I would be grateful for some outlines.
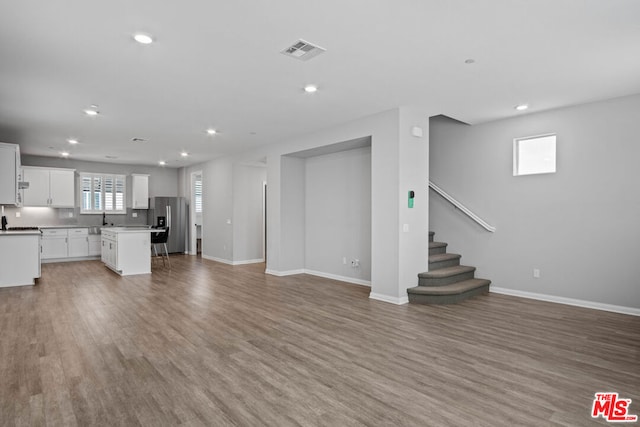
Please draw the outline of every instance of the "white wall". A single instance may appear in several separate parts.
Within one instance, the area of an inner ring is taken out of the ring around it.
[[[417,286],[417,274],[427,269],[428,246],[428,200],[425,196],[421,197],[422,202],[411,212],[407,212],[407,190],[414,188],[426,195],[426,183],[428,176],[428,155],[429,143],[428,132],[421,140],[409,136],[410,128],[401,129],[401,123],[421,126],[427,131],[429,113],[419,108],[400,108],[370,116],[313,134],[301,136],[268,148],[267,159],[269,194],[268,217],[268,245],[267,268],[276,273],[298,268],[300,261],[292,262],[297,255],[287,248],[280,248],[286,240],[276,238],[283,235],[289,224],[284,221],[287,213],[299,208],[290,204],[298,201],[280,194],[281,181],[288,178],[281,172],[287,168],[282,163],[281,155],[366,137],[371,137],[371,192],[371,298],[397,303],[407,303],[407,287]],[[410,231],[401,236],[402,224],[408,224]],[[419,171],[411,176],[407,175]]]
[[[640,96],[633,96],[472,126],[441,118],[433,118],[431,124],[431,180],[498,229],[495,234],[486,232],[436,195],[431,195],[431,226],[438,240],[449,242],[449,251],[463,254],[462,263],[478,266],[477,276],[492,280],[492,287],[612,305],[640,308],[640,264],[637,259],[640,254],[640,193],[637,187],[640,180],[638,136],[640,132]],[[512,177],[512,140],[515,138],[557,132],[557,173]],[[541,277],[534,280],[532,273],[534,268],[540,269]]]
[[[228,262],[233,262],[233,163],[231,159],[225,158],[206,163],[203,172],[203,226],[202,257]]]
[[[196,167],[203,172],[204,210],[203,227],[203,257],[233,263],[233,253],[241,254],[244,249],[234,247],[243,243],[233,239],[234,229],[224,221],[234,213],[233,174],[234,165],[266,160],[268,192],[267,219],[267,271],[273,274],[285,274],[303,271],[305,246],[304,239],[304,159],[288,156],[294,153],[343,142],[366,138],[371,140],[371,297],[395,303],[407,303],[407,287],[417,286],[417,274],[427,269],[428,200],[425,196],[428,173],[428,158],[429,142],[428,133],[420,139],[410,136],[410,126],[418,125],[427,131],[430,112],[416,107],[404,107],[369,116],[312,134],[297,136],[277,144],[271,144],[234,156],[214,160]],[[407,192],[413,188],[418,195],[416,209],[407,209]],[[180,172],[183,191],[191,168],[187,168]],[[403,224],[408,224],[410,231],[400,236]]]
[[[279,239],[280,273],[300,271],[304,269],[305,255],[305,159],[286,156],[281,157],[280,201],[286,208],[280,210],[280,221],[285,226],[280,229]],[[269,186],[269,195],[273,193],[273,188]],[[269,196],[269,205],[271,205],[271,200]]]
[[[233,262],[262,261],[264,256],[263,243],[263,184],[266,180],[266,166],[256,166],[237,164],[233,168]]]
[[[367,147],[306,158],[305,180],[305,269],[371,282],[371,147]],[[352,259],[360,259],[360,268],[352,268],[351,264]],[[347,265],[343,264],[343,257],[347,259]]]

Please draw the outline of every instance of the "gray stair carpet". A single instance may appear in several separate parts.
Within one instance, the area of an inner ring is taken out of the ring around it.
[[[434,233],[429,231],[429,257],[428,261],[429,271],[418,274],[418,286],[407,289],[410,303],[427,304],[449,304],[456,303],[477,295],[489,293],[490,280],[475,278],[475,267],[460,265],[461,254],[446,253],[447,243],[441,242],[434,242]]]

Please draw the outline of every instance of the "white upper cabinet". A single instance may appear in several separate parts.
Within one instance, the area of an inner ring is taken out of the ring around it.
[[[18,189],[18,184],[20,168],[20,157],[19,146],[15,144],[0,143],[0,205],[20,205]]]
[[[23,167],[23,178],[25,182],[29,183],[29,188],[23,190],[23,202],[24,206],[49,206],[49,197],[50,193],[49,188],[49,170],[42,168]]]
[[[29,167],[25,166],[23,169],[23,180],[29,183],[29,188],[23,190],[23,206],[43,206],[50,207],[71,208],[75,207],[75,171],[72,169],[56,169],[36,167]]]
[[[148,209],[149,187],[149,175],[143,174],[132,174],[132,209]]]
[[[51,207],[75,207],[75,170],[51,169],[50,172],[50,191]]]

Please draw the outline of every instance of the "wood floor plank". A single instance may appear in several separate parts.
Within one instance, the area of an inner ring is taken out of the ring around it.
[[[640,318],[495,294],[483,295],[453,306],[392,305],[368,299],[369,288],[306,275],[279,277],[264,275],[264,264],[231,266],[190,256],[172,256],[172,269],[154,263],[152,275],[120,277],[96,261],[42,265],[43,275],[36,287],[0,288],[0,426],[38,425],[197,426],[313,426],[324,425],[357,426],[568,426],[607,425],[606,420],[589,417],[595,391],[615,391],[632,400],[631,413],[640,414]]]

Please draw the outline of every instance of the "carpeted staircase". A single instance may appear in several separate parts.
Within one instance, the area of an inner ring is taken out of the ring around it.
[[[446,253],[447,243],[433,241],[434,233],[429,231],[429,271],[418,274],[419,286],[407,289],[409,302],[421,304],[450,304],[459,302],[476,295],[489,293],[490,280],[475,278],[475,267],[460,265],[461,255]]]

